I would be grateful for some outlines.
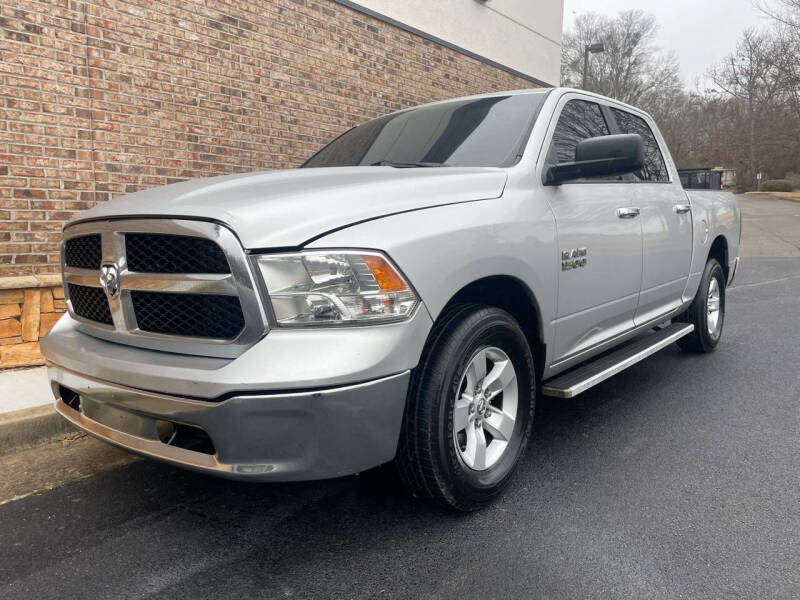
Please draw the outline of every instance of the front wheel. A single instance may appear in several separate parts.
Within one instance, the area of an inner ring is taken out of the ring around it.
[[[524,334],[511,315],[494,307],[468,305],[454,308],[441,318],[434,330],[412,381],[397,460],[401,478],[414,494],[460,510],[475,510],[494,499],[506,486],[525,451],[531,434],[535,394],[535,380],[533,356]]]
[[[688,352],[703,353],[713,352],[719,342],[721,336],[725,314],[725,295],[726,291],[724,271],[718,261],[712,258],[706,264],[696,296],[687,310],[676,320],[694,324],[695,328],[692,333],[680,339],[677,343],[681,349]]]

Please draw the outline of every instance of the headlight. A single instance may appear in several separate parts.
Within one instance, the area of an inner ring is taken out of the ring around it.
[[[343,325],[359,323],[377,323],[400,320],[410,316],[418,302],[418,298],[406,281],[382,254],[373,252],[345,251],[325,251],[262,255],[256,259],[269,295],[278,325]]]

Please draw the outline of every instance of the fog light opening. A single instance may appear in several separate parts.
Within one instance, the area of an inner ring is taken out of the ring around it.
[[[176,432],[175,424],[171,422],[163,420],[156,420],[156,432],[159,439],[162,443],[171,444],[175,438]]]
[[[205,454],[213,455],[216,454],[216,450],[208,434],[201,428],[183,424],[170,422],[165,420],[156,420],[156,432],[159,440],[163,443],[172,446],[186,449]]]
[[[176,424],[176,433],[172,440],[171,445],[201,453],[211,455],[216,454],[216,450],[209,436],[203,429],[196,427],[180,424]]]
[[[72,409],[76,411],[80,411],[80,395],[75,391],[60,385],[59,388],[59,396],[62,402]]]

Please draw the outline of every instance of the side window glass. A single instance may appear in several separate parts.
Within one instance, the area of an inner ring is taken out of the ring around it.
[[[549,157],[551,163],[573,162],[575,158],[575,153],[578,143],[583,140],[589,138],[609,135],[610,131],[599,105],[592,102],[580,100],[570,100],[563,108],[555,129],[551,146]]]
[[[655,137],[652,131],[645,120],[640,117],[619,109],[611,108],[613,114],[622,134],[639,134],[644,140],[644,168],[640,171],[633,174],[635,178],[641,181],[656,182],[669,182],[669,177],[665,162]]]

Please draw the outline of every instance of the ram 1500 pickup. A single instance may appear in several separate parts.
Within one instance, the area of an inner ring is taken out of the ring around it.
[[[183,467],[232,478],[266,481],[308,480],[348,475],[395,460],[401,477],[414,494],[463,510],[477,509],[501,493],[528,446],[537,394],[570,398],[674,342],[688,352],[711,352],[720,341],[725,313],[725,293],[737,270],[741,222],[737,203],[729,192],[686,192],[657,126],[645,112],[607,98],[566,88],[493,93],[415,107],[369,121],[342,134],[296,169],[193,180],[135,193],[102,204],[74,218],[65,228],[61,255],[67,312],[42,343],[58,412],[78,428],[120,447]]]

